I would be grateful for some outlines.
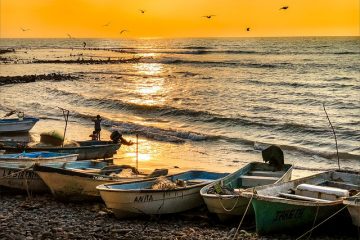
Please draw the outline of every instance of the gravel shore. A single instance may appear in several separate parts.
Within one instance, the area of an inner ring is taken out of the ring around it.
[[[40,195],[29,198],[25,195],[17,195],[0,192],[0,239],[8,239],[17,240],[24,239],[28,240],[37,239],[232,239],[236,229],[237,223],[225,224],[219,223],[208,217],[204,214],[197,216],[186,214],[176,215],[158,218],[159,217],[145,217],[141,219],[122,220],[116,219],[103,203],[65,203],[54,200],[51,195]],[[247,226],[244,227],[248,230],[240,230],[237,239],[291,239],[295,237],[285,235],[281,235],[262,237],[256,235],[255,228]],[[331,236],[319,236],[313,235],[314,239],[357,239],[356,236],[352,237]]]

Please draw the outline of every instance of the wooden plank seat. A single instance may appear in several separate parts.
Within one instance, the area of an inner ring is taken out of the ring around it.
[[[257,176],[274,177],[278,177],[278,178],[282,177],[285,173],[284,171],[250,171],[245,175],[253,176]]]
[[[255,176],[243,175],[238,178],[238,185],[244,187],[252,187],[264,185],[271,184],[275,183],[279,178],[278,177],[260,176]]]

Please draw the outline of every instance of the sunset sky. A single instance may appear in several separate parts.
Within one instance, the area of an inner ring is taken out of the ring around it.
[[[360,27],[359,0],[85,0],[84,0],[0,0],[0,38],[17,37],[32,38],[66,38],[68,33],[76,38],[84,38],[157,37],[243,37],[278,36],[359,36]],[[202,17],[203,15],[217,15],[211,19]],[[283,6],[289,6],[288,10],[278,10]],[[121,29],[130,30],[120,35]],[[143,9],[147,11],[143,14],[138,10]],[[245,31],[247,27],[251,28],[250,32]]]

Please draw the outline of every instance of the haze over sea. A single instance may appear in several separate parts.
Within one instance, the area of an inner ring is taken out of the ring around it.
[[[91,118],[99,114],[104,118],[104,138],[108,137],[110,130],[119,129],[129,139],[134,140],[134,134],[139,133],[140,166],[157,167],[178,165],[181,169],[194,168],[231,171],[251,161],[261,161],[260,149],[266,144],[279,144],[285,151],[285,161],[308,173],[313,169],[328,169],[337,167],[336,151],[334,138],[322,106],[323,102],[336,131],[342,169],[360,169],[360,37],[306,37],[302,38],[217,38],[193,39],[0,39],[0,48],[15,48],[15,52],[1,55],[0,76],[17,76],[56,73],[69,74],[79,79],[62,81],[41,81],[30,83],[6,85],[0,87],[0,115],[13,108],[42,119],[32,131],[36,139],[41,132],[55,129],[62,131],[64,123],[59,106],[70,110],[70,123],[67,136],[72,139],[87,139],[93,128]],[[123,146],[118,153],[118,162],[134,164],[135,146],[129,147]],[[136,61],[124,63],[116,60],[139,57]],[[105,60],[86,64],[76,61],[81,60]],[[86,48],[82,47],[85,40]]]

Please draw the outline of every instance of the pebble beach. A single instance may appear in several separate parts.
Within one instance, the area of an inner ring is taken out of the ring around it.
[[[93,203],[68,203],[57,201],[50,195],[45,195],[29,196],[22,194],[17,195],[7,191],[0,191],[0,239],[8,240],[59,239],[153,239],[233,239],[237,227],[239,222],[221,223],[215,219],[207,215],[205,209],[199,209],[195,212],[160,217],[146,217],[138,219],[116,219],[110,210],[101,202]],[[247,239],[251,240],[260,239],[264,240],[271,239],[295,239],[301,235],[287,235],[283,234],[268,236],[258,236],[255,231],[254,221],[244,221],[244,222],[235,239]],[[327,225],[318,231],[312,234],[311,239],[331,240],[340,239],[358,239],[353,229],[349,230],[340,229],[336,231]]]

